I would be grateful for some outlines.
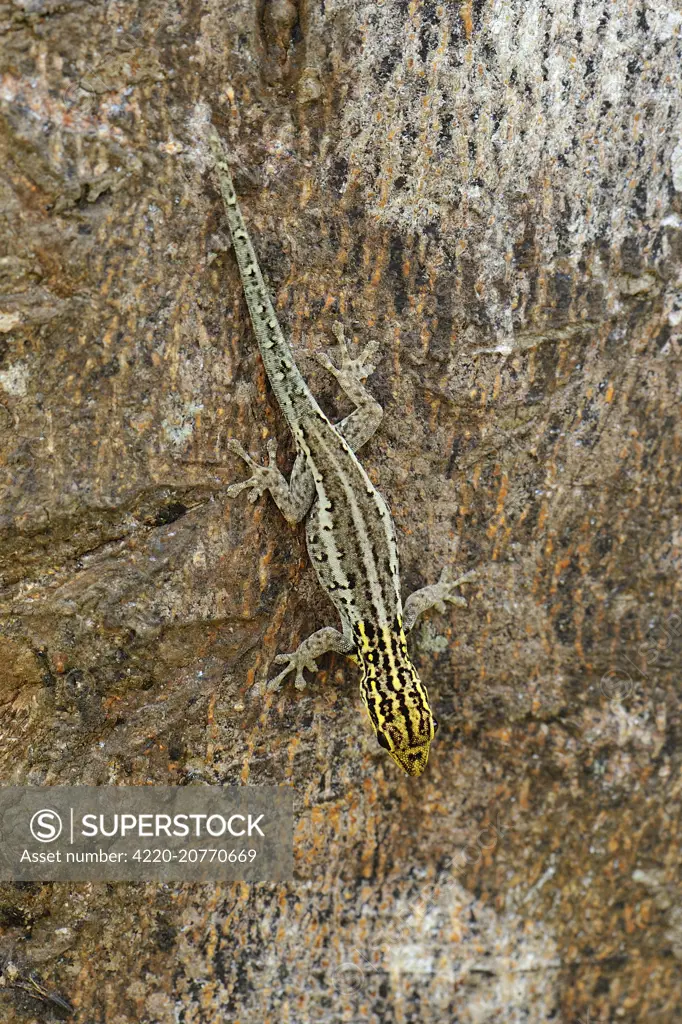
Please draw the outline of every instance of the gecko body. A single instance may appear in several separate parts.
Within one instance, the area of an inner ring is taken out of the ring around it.
[[[475,576],[471,572],[453,581],[445,570],[438,583],[410,595],[403,608],[395,532],[389,508],[354,453],[374,434],[384,413],[362,383],[374,370],[372,359],[377,347],[370,343],[357,359],[350,358],[340,325],[333,326],[338,344],[338,366],[323,354],[318,357],[357,408],[340,423],[332,424],[311,393],[276,318],[236,196],[222,143],[212,132],[210,144],[249,313],[269,381],[293,435],[298,452],[288,485],[276,466],[274,442],[268,442],[269,465],[260,467],[234,439],[228,447],[248,464],[254,475],[228,489],[231,497],[249,488],[252,501],[268,489],[286,519],[293,524],[306,517],[307,550],[318,578],[339,613],[342,631],[327,626],[308,637],[294,653],[278,656],[277,662],[286,666],[266,687],[275,691],[292,671],[298,688],[305,687],[304,669],[317,671],[316,658],[331,650],[358,661],[361,671],[360,692],[379,743],[407,775],[419,776],[425,769],[436,726],[425,687],[408,655],[406,636],[419,615],[433,605],[443,612],[446,601],[466,605],[455,589]]]

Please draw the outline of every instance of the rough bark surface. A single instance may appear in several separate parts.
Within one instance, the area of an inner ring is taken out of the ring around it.
[[[0,953],[72,1002],[78,1024],[304,1022],[675,1021],[681,1004],[682,914],[679,904],[680,708],[675,666],[682,630],[679,596],[679,436],[682,228],[682,16],[677,0],[463,0],[309,0],[89,3],[73,0],[16,0],[2,5],[0,405],[1,510],[0,779],[3,783],[287,783],[296,787],[296,882],[288,885],[2,885]],[[226,500],[223,486],[245,472],[224,446],[233,435],[255,453],[274,435],[289,469],[293,448],[256,351],[201,133],[210,116],[231,148],[242,203],[283,324],[315,392],[334,415],[350,411],[310,354],[329,342],[335,319],[350,327],[358,344],[378,337],[384,358],[368,385],[386,408],[383,425],[362,459],[395,513],[406,592],[435,579],[444,563],[480,569],[468,609],[427,616],[410,646],[441,722],[426,776],[403,779],[373,739],[350,663],[328,658],[307,692],[254,697],[275,656],[334,617],[307,563],[302,529],[290,531],[270,501]],[[0,1019],[22,1023],[58,1019],[58,1008],[38,1000],[0,974]]]

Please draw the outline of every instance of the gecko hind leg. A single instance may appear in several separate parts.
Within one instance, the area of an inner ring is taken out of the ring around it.
[[[275,692],[280,688],[290,672],[295,672],[295,685],[297,689],[305,689],[308,684],[302,672],[306,669],[313,673],[317,671],[316,659],[330,651],[350,656],[355,650],[355,643],[333,627],[325,627],[315,632],[300,644],[295,652],[279,655],[275,659],[275,663],[285,665],[284,669],[274,678],[261,687],[261,692]]]
[[[439,581],[435,584],[423,588],[410,595],[405,602],[403,616],[403,628],[406,634],[412,629],[418,617],[432,607],[443,614],[446,610],[445,601],[461,607],[467,607],[467,601],[455,590],[463,584],[473,582],[478,574],[473,570],[453,580],[450,567],[446,566],[442,571]]]
[[[342,390],[357,408],[334,427],[345,439],[353,451],[357,451],[372,437],[381,422],[383,415],[383,408],[364,387],[363,381],[375,371],[374,358],[378,348],[378,342],[372,341],[365,347],[357,358],[352,358],[345,340],[343,326],[339,323],[333,323],[332,330],[337,340],[337,366],[324,351],[316,355],[317,361],[330,373],[334,376]]]
[[[268,466],[262,466],[255,462],[236,439],[230,439],[227,443],[228,449],[243,460],[252,471],[252,476],[246,480],[230,485],[227,489],[228,496],[234,497],[250,487],[249,501],[253,503],[268,490],[286,520],[292,525],[301,521],[309,511],[315,495],[315,488],[313,476],[307,466],[303,453],[299,453],[295,461],[289,484],[276,466],[276,442],[273,438],[267,442]]]

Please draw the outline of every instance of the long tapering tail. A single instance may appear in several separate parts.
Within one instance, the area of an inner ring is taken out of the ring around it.
[[[252,324],[267,373],[276,396],[292,430],[300,423],[302,412],[318,406],[296,365],[291,349],[280,327],[259,267],[257,257],[249,236],[238,202],[229,169],[224,146],[212,128],[209,139],[214,165],[226,211],[228,222]]]

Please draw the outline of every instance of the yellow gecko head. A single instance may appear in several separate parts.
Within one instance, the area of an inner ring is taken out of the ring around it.
[[[398,766],[403,770],[406,775],[413,776],[420,776],[425,769],[428,760],[430,745],[430,740],[427,740],[423,745],[395,749],[389,751],[390,755]]]
[[[410,776],[420,776],[427,765],[430,745],[437,727],[429,704],[427,692],[409,658],[404,631],[399,620],[393,628],[372,627],[369,623],[358,622],[356,629],[357,656],[362,672],[360,687],[362,696],[379,743],[390,755],[403,772]]]

